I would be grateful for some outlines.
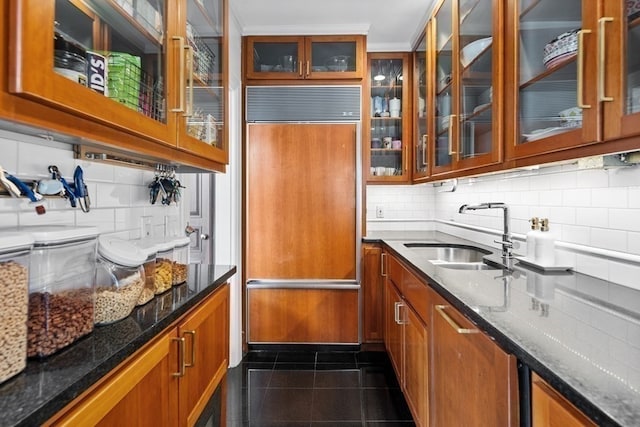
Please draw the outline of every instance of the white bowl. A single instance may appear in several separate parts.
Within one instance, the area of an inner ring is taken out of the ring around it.
[[[460,60],[462,67],[466,67],[481,53],[492,43],[492,37],[489,37],[480,39],[474,41],[465,46],[461,51]]]

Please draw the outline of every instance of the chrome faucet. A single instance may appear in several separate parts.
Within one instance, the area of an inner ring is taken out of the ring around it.
[[[510,221],[509,208],[505,203],[499,202],[489,202],[487,203],[483,203],[476,205],[470,205],[464,204],[459,209],[459,213],[464,213],[470,210],[493,209],[503,209],[503,233],[501,241],[495,241],[495,243],[500,243],[502,246],[502,257],[505,262],[513,258],[513,254],[512,250],[514,245],[511,236],[509,224]]]

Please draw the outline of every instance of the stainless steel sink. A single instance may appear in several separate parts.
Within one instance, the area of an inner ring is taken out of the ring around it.
[[[405,243],[405,247],[409,248],[425,257],[430,261],[434,261],[450,263],[478,263],[482,262],[484,256],[490,254],[490,251],[480,248],[472,246],[454,244],[412,243]]]
[[[440,267],[449,269],[462,270],[487,270],[498,269],[496,268],[480,262],[477,263],[448,263],[436,264]]]

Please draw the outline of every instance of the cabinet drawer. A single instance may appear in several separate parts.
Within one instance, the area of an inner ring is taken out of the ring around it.
[[[426,284],[408,270],[404,269],[401,287],[401,291],[405,299],[412,307],[421,319],[421,320],[427,324],[429,303],[429,293]]]
[[[403,272],[404,268],[396,258],[392,256],[388,256],[387,267],[387,277],[395,284],[398,289],[401,289],[401,286],[403,278]]]

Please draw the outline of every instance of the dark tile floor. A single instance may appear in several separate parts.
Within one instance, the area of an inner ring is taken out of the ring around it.
[[[239,366],[229,370],[227,380],[228,389],[227,426],[271,427],[276,426],[335,426],[340,427],[363,426],[409,427],[414,425],[409,411],[386,353],[382,352],[281,352],[256,351],[248,353]]]

